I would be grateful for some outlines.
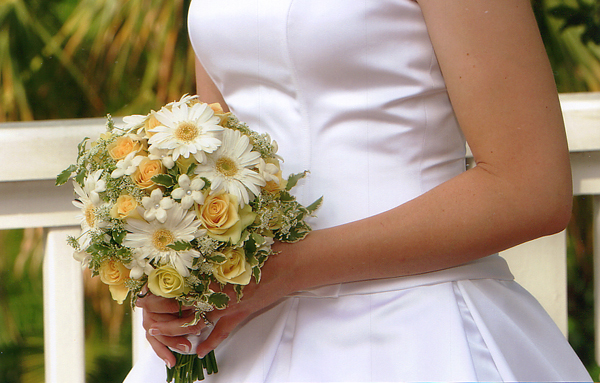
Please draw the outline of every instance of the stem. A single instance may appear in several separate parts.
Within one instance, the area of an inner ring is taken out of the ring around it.
[[[194,354],[186,355],[175,353],[176,361],[175,367],[167,368],[167,382],[182,383],[193,383],[199,380],[205,380],[204,369],[206,369],[206,374],[210,375],[210,374],[218,372],[214,351],[212,351],[201,359]]]

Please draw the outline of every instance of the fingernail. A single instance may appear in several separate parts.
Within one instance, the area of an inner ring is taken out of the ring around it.
[[[160,333],[158,329],[152,328],[149,330],[149,334],[153,336],[160,335]]]
[[[166,359],[164,359],[165,364],[166,364],[169,369],[173,367],[172,366],[170,362]]]
[[[186,344],[179,344],[177,348],[184,353],[189,353],[190,349],[190,348],[191,347]]]
[[[207,352],[202,351],[197,354],[197,355],[199,359],[201,359],[205,357],[207,353]]]

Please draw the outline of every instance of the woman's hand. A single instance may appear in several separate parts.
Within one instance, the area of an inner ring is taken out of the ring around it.
[[[136,305],[143,308],[143,326],[146,331],[146,337],[156,354],[170,367],[174,366],[176,361],[174,356],[169,347],[182,353],[189,353],[191,345],[185,336],[192,333],[199,333],[200,329],[196,326],[184,327],[183,325],[190,322],[194,319],[194,312],[190,308],[182,307],[181,312],[178,300],[160,297],[148,292],[146,296],[137,300]],[[178,333],[163,333],[163,328],[179,328],[183,330]]]
[[[271,305],[290,293],[294,292],[295,287],[291,284],[293,272],[289,262],[291,249],[294,245],[277,243],[273,246],[273,250],[278,254],[271,256],[262,269],[262,278],[260,283],[256,284],[253,278],[248,285],[244,286],[242,300],[238,303],[232,285],[227,285],[223,291],[231,298],[228,307],[222,310],[215,310],[206,314],[207,321],[214,324],[214,328],[206,340],[199,345],[195,351],[199,357],[203,357],[218,346],[241,323],[255,313]],[[194,319],[194,311],[188,307],[183,307],[180,318],[179,305],[176,300],[159,297],[149,293],[146,297],[138,299],[137,305],[144,309],[143,327],[146,331],[146,336],[156,354],[169,366],[174,366],[175,358],[169,348],[186,353],[190,351],[191,344],[185,337],[190,334],[199,334],[206,327],[211,325],[202,321],[195,326],[183,326]],[[216,291],[220,288],[216,286],[212,289]]]

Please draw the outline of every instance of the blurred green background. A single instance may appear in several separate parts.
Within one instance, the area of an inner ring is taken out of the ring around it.
[[[87,117],[101,117],[109,113],[115,116],[146,112],[178,98],[185,93],[194,93],[194,58],[187,38],[186,21],[188,0],[0,0],[0,122]],[[42,292],[43,229],[0,230],[0,383],[41,383],[44,379]],[[600,0],[532,0],[560,92],[600,91]],[[131,365],[131,314],[127,305],[120,306],[111,300],[107,289],[95,278],[85,278],[86,366],[88,383],[121,383]],[[600,371],[594,360],[592,236],[591,198],[575,197],[573,216],[568,229],[569,317],[569,340],[594,377],[598,378]]]

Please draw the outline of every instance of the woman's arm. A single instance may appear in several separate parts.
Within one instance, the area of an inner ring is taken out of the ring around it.
[[[211,312],[208,319],[219,321],[209,339],[198,347],[200,356],[216,347],[245,318],[291,292],[328,284],[417,274],[452,267],[505,249],[537,237],[558,232],[566,226],[571,212],[571,178],[567,147],[560,109],[552,75],[528,0],[419,0],[458,120],[474,155],[477,166],[415,199],[384,213],[355,222],[311,233],[306,239],[293,245],[279,244],[280,253],[264,265],[262,284],[246,286],[244,299],[224,310]],[[177,320],[152,325],[163,335],[180,335],[190,330],[178,328]]]
[[[196,88],[197,88],[196,93],[201,101],[209,104],[214,103],[220,103],[224,111],[228,112],[229,108],[220,92],[200,62],[197,57],[195,60]]]
[[[420,3],[459,123],[474,155],[476,167],[405,204],[385,213],[346,225],[314,233],[310,240],[295,247],[297,270],[310,270],[303,281],[297,280],[299,288],[334,282],[414,274],[451,267],[513,246],[540,236],[551,234],[564,229],[570,217],[572,196],[570,167],[563,123],[551,69],[528,0],[421,0]],[[332,270],[338,277],[331,280]],[[309,267],[317,262],[320,268]]]

